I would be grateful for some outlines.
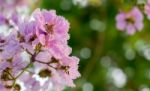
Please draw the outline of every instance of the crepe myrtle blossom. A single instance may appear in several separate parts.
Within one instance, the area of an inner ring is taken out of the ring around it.
[[[144,7],[144,11],[148,18],[149,20],[150,18],[150,0],[147,0],[147,2]]]
[[[124,30],[128,33],[126,34],[132,35],[137,31],[141,31],[142,30],[144,25],[143,24],[143,16],[141,12],[137,7],[133,7],[130,11],[126,12],[121,11],[116,17],[116,23],[117,21],[116,26],[119,30],[124,31]]]
[[[49,11],[45,10],[42,10],[42,11],[39,9],[38,9],[33,13],[34,19],[35,17],[36,22],[38,25],[38,31],[37,29],[36,33],[42,45],[46,45],[47,46],[50,41],[60,41],[66,43],[69,38],[68,32],[69,28],[69,24],[67,20],[64,17],[56,15],[56,11],[54,10]]]
[[[48,90],[49,86],[49,84],[52,84],[53,90],[56,91],[62,91],[66,86],[69,87],[75,87],[75,85],[73,81],[77,78],[80,77],[80,73],[78,72],[78,68],[79,60],[77,57],[73,56],[70,55],[72,51],[72,50],[68,45],[69,33],[68,35],[69,27],[69,23],[64,17],[60,16],[58,16],[54,10],[49,10],[51,11],[36,9],[30,18],[25,18],[25,20],[19,20],[19,22],[18,23],[19,16],[18,16],[13,19],[18,21],[14,23],[16,27],[17,25],[17,28],[12,27],[10,32],[8,36],[4,36],[3,34],[0,34],[0,89],[3,91],[20,91],[25,87],[24,91],[44,91]],[[35,77],[39,77],[41,79],[46,79],[46,81],[41,84],[41,82]],[[23,83],[23,84],[17,82],[19,81]],[[1,19],[3,23],[3,21],[5,20]]]

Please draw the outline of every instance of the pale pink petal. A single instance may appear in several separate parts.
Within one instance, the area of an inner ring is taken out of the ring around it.
[[[144,26],[142,22],[136,22],[134,25],[138,31],[142,30]]]
[[[45,39],[45,35],[44,34],[40,34],[39,36],[39,40],[42,45],[45,45],[46,40]]]
[[[51,56],[50,52],[46,51],[43,51],[41,52],[36,56],[36,60],[43,62],[47,62],[46,63],[51,61],[52,54]]]
[[[118,29],[123,31],[124,30],[126,26],[126,22],[122,21],[124,22],[117,22],[116,26],[117,28]]]
[[[136,30],[134,26],[135,25],[129,24],[128,23],[126,30],[127,28],[127,34],[132,35],[134,34]]]
[[[125,19],[126,14],[121,12],[122,13],[119,13],[116,17],[116,21],[124,21]]]
[[[143,15],[140,10],[136,7],[134,7],[131,12],[135,18],[136,21],[142,21],[143,19]]]

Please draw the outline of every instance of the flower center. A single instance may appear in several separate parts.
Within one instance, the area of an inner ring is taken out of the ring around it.
[[[50,24],[45,24],[44,26],[47,32],[51,34],[53,34],[54,31],[53,30],[54,25]]]
[[[50,77],[51,75],[51,71],[47,69],[44,69],[39,72],[40,77],[45,78],[46,77]]]
[[[126,19],[126,22],[133,24],[135,23],[135,21],[134,17],[130,17]]]

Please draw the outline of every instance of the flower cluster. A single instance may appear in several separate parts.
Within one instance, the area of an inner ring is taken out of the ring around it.
[[[135,34],[136,31],[140,31],[142,30],[144,26],[143,21],[143,15],[139,8],[137,6],[133,6],[135,7],[131,8],[131,10],[127,11],[121,11],[116,17],[116,23],[117,21],[116,25],[117,29],[122,30],[120,31],[124,31],[124,29],[127,33],[127,34],[131,35]],[[150,0],[147,0],[147,2],[144,7],[144,11],[148,18],[149,20],[150,18]]]
[[[69,47],[67,42],[69,38],[69,33],[68,35],[69,27],[69,23],[64,17],[56,15],[56,11],[54,10],[49,10],[51,11],[36,9],[33,13],[29,18],[21,19],[17,16],[14,17],[16,18],[12,21],[11,19],[12,24],[8,23],[10,21],[3,16],[0,16],[0,22],[4,24],[6,22],[9,27],[9,31],[10,29],[8,36],[4,36],[4,34],[0,34],[0,90],[3,91],[19,91],[24,89],[24,91],[45,91],[50,88],[50,83],[53,87],[53,91],[61,91],[65,86],[74,87],[75,87],[73,80],[79,77],[81,75],[78,71],[78,66],[79,60],[78,58],[74,56],[70,56],[72,49]],[[41,83],[39,79],[42,79],[42,83]]]

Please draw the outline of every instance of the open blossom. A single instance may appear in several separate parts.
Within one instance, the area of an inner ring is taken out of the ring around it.
[[[51,41],[56,40],[56,41],[60,41],[66,43],[69,38],[68,32],[69,28],[69,24],[67,20],[64,17],[56,15],[56,11],[54,10],[49,11],[45,10],[42,10],[42,11],[38,9],[33,13],[33,14],[35,18],[36,22],[38,25],[38,30],[36,32],[39,39],[41,43],[41,44],[46,45]]]
[[[56,13],[54,10],[50,11],[44,10],[40,11],[38,8],[32,15],[31,17],[32,19],[29,18],[22,21],[20,19],[18,23],[19,16],[15,16],[14,19],[14,23],[16,24],[17,28],[13,28],[9,35],[7,36],[0,35],[0,87],[4,91],[18,91],[22,90],[22,85],[15,82],[20,81],[24,83],[25,91],[46,91],[51,83],[53,86],[53,90],[56,91],[62,91],[66,86],[71,87],[75,87],[75,85],[73,81],[77,78],[80,77],[80,73],[78,71],[78,65],[79,61],[78,57],[70,56],[72,50],[68,45],[69,33],[68,35],[69,27],[69,23],[64,17],[56,15]],[[37,76],[41,79],[48,79],[42,84],[44,85],[40,84],[40,81],[36,79],[36,75]]]
[[[69,33],[68,35],[69,28],[69,24],[68,22],[64,17],[56,15],[56,11],[54,10],[49,10],[51,11],[37,9],[33,14],[34,20],[35,18],[36,28],[36,35],[39,40],[39,41],[42,45],[46,46],[53,56],[59,58],[64,56],[68,56],[71,53],[72,49],[67,45],[67,41],[69,38]]]
[[[116,17],[117,24],[116,25],[116,26],[119,30],[124,31],[124,30],[128,33],[126,34],[132,35],[137,31],[141,31],[143,28],[143,16],[141,12],[137,7],[133,7],[129,12],[123,12],[123,11],[119,13]]]
[[[56,59],[52,57],[50,61],[49,59],[49,62],[45,62],[45,64],[42,64],[37,61],[38,62],[35,62],[34,66],[36,71],[36,69],[38,69],[40,70],[36,73],[40,75],[40,77],[44,79],[44,78],[49,77],[51,78],[45,82],[43,86],[44,88],[44,89],[48,87],[45,87],[47,83],[52,83],[54,87],[54,89],[53,87],[54,91],[58,91],[62,90],[65,86],[74,87],[75,87],[75,83],[74,85],[73,80],[79,77],[80,77],[80,73],[78,71],[78,67],[79,59],[75,57],[68,57],[61,59]],[[41,74],[45,72],[48,72],[44,75],[45,74]],[[48,63],[49,65],[49,66],[47,65]]]
[[[150,18],[150,0],[147,0],[147,2],[145,6],[144,7],[144,11],[148,18],[149,20]]]

